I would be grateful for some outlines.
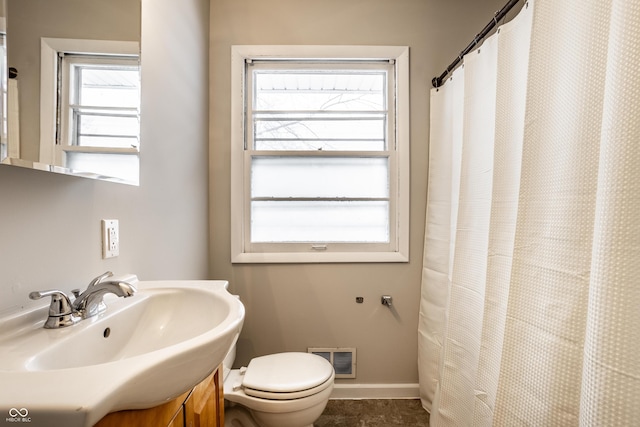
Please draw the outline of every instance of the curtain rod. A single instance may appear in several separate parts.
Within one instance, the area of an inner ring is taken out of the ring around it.
[[[462,60],[462,58],[484,39],[487,35],[498,23],[520,0],[510,0],[503,8],[495,13],[494,17],[484,28],[458,56],[447,68],[441,75],[433,78],[432,83],[433,87],[437,88],[441,86],[446,77]]]

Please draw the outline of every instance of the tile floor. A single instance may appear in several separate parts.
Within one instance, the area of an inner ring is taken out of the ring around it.
[[[411,427],[429,427],[429,414],[423,409],[419,400],[391,400],[381,399],[379,400],[330,400],[320,418],[314,423],[314,427],[390,427],[394,426]]]

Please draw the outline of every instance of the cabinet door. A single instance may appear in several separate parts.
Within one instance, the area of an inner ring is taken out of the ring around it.
[[[170,422],[167,427],[185,427],[184,416],[184,406],[182,406],[171,421]]]
[[[184,405],[185,411],[186,427],[222,427],[222,416],[223,407],[218,403],[221,399],[221,390],[218,379],[219,370],[216,370],[206,379],[196,386]]]
[[[224,427],[224,401],[222,386],[220,381],[222,369],[221,366],[192,390],[171,401],[159,406],[150,409],[121,411],[108,414],[93,427],[139,427],[143,426],[192,427]]]
[[[129,427],[152,426],[184,427],[183,404],[190,392],[188,392],[175,399],[162,405],[152,408],[141,410],[128,410],[110,413],[99,421],[94,427]]]

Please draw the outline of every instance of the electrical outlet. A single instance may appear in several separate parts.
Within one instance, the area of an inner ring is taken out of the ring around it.
[[[103,259],[115,257],[119,256],[119,229],[118,220],[101,220],[102,230],[102,249]]]

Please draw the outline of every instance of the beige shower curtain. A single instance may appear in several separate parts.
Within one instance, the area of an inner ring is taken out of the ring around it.
[[[434,426],[624,426],[640,424],[640,0],[531,0],[516,17],[464,58],[464,63],[439,90],[432,90],[429,180],[419,333],[419,367],[421,398]]]

